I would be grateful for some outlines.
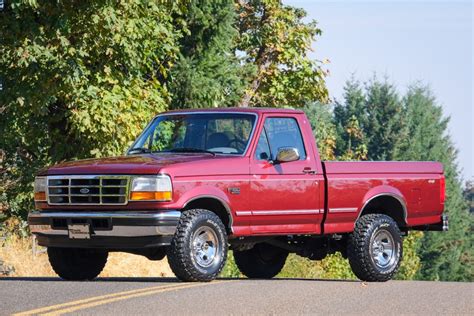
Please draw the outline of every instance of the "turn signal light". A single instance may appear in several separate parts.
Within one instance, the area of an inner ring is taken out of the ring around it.
[[[46,200],[46,196],[45,192],[35,192],[34,195],[34,200],[37,201],[44,201]]]
[[[163,191],[165,192],[131,192],[130,199],[130,200],[141,201],[153,200],[158,201],[170,201],[172,197],[172,192],[168,191]]]

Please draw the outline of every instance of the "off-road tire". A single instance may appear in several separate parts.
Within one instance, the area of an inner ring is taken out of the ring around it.
[[[347,250],[349,262],[353,272],[360,280],[382,282],[392,279],[398,270],[401,263],[403,253],[401,233],[396,223],[391,217],[381,214],[369,214],[363,216],[356,222],[354,232],[349,235],[348,246]],[[390,259],[386,267],[380,266],[374,258],[374,239],[381,234],[385,234],[387,240],[392,239],[393,257],[389,257]]]
[[[106,265],[108,254],[106,251],[100,251],[92,249],[66,248],[49,247],[47,250],[49,261],[53,269],[62,279],[76,281],[92,280],[98,276]]]
[[[285,264],[288,254],[286,250],[264,243],[258,243],[251,249],[242,251],[234,250],[234,256],[235,262],[241,273],[242,273],[249,278],[260,279],[269,279],[274,277],[281,271]]]
[[[182,212],[177,228],[176,232],[167,251],[167,256],[170,267],[178,279],[188,282],[195,282],[197,281],[206,282],[214,280],[222,270],[225,264],[227,257],[228,247],[226,230],[220,218],[214,213],[208,210],[202,209],[190,209]],[[215,234],[216,240],[215,245],[216,249],[214,258],[209,266],[204,266],[199,264],[199,260],[193,251],[193,244],[196,240],[194,235],[203,229],[211,230]]]

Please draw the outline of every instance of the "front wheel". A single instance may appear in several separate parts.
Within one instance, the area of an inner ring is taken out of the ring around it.
[[[258,243],[251,249],[242,251],[234,250],[234,256],[236,265],[243,274],[249,278],[271,279],[281,271],[285,264],[288,255],[287,251],[265,243]]]
[[[49,247],[47,250],[49,260],[53,269],[62,279],[78,281],[91,280],[97,277],[103,269],[107,261],[108,252],[91,249],[69,248],[63,248]]]
[[[210,281],[216,278],[223,268],[226,261],[228,248],[227,243],[227,237],[224,225],[218,216],[214,213],[210,211],[202,209],[193,209],[182,212],[182,214],[175,234],[168,249],[167,255],[169,264],[175,275],[182,281]]]
[[[350,265],[355,275],[360,279],[364,281],[377,281],[381,282],[390,280],[395,275],[399,268],[402,257],[402,240],[400,231],[396,223],[391,217],[381,214],[369,214],[363,216],[357,221],[353,232],[350,236],[348,244],[348,256]]]

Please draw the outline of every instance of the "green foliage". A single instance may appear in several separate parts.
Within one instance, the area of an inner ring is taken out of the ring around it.
[[[474,277],[474,254],[473,250],[474,238],[472,234],[474,226],[474,220],[463,197],[456,162],[456,151],[448,133],[448,119],[443,117],[442,108],[437,103],[429,88],[418,85],[412,85],[404,98],[403,102],[406,121],[406,125],[402,132],[402,136],[396,144],[394,150],[394,158],[398,160],[431,160],[443,162],[446,179],[446,196],[445,211],[449,216],[449,231],[441,233],[437,232],[428,232],[418,241],[419,253],[422,265],[416,278],[431,280],[472,281]]]
[[[430,232],[423,234],[413,234],[405,240],[404,252],[405,256],[398,278],[408,279],[417,278],[433,280],[472,280],[474,275],[473,268],[474,257],[472,248],[473,240],[472,234],[473,222],[463,198],[456,163],[456,151],[447,132],[448,119],[443,117],[442,110],[427,87],[413,85],[401,100],[394,86],[386,81],[371,80],[362,90],[360,83],[353,78],[346,83],[343,103],[337,103],[334,110],[334,123],[337,129],[337,139],[336,152],[340,159],[346,160],[352,159],[360,145],[367,146],[367,158],[371,160],[404,160],[439,161],[444,164],[447,190],[446,213],[450,214],[450,231],[442,233],[438,232]],[[355,131],[350,130],[355,127]]]
[[[474,212],[474,180],[470,180],[465,183],[465,188],[463,193],[464,197],[468,204],[470,214],[472,215]]]
[[[403,259],[399,271],[396,276],[396,279],[403,280],[411,280],[415,279],[416,275],[419,270],[421,266],[421,260],[418,254],[418,242],[423,235],[423,232],[413,231],[408,234],[410,235],[403,239]]]
[[[192,108],[221,107],[235,105],[240,99],[245,83],[240,65],[236,56],[232,54],[238,34],[235,26],[237,18],[233,0],[199,0],[189,2],[183,12],[176,21],[181,21],[183,36],[179,42],[179,58],[173,67],[167,81],[172,96],[171,108]]]
[[[237,11],[239,15],[238,27],[239,33],[237,48],[242,56],[242,61],[253,70],[253,74],[247,74],[248,80],[248,86],[238,106],[273,106],[277,107],[284,105],[295,107],[301,107],[308,102],[327,100],[327,91],[324,80],[326,74],[320,62],[309,58],[308,54],[314,41],[322,33],[315,21],[305,22],[306,12],[301,9],[283,5],[280,0],[243,0],[237,2]]]
[[[3,89],[0,93],[1,175],[0,195],[4,212],[24,218],[32,205],[32,179],[39,168],[65,160],[121,154],[155,113],[168,110],[168,103],[173,108],[248,105],[244,100],[250,90],[256,97],[254,104],[277,106],[284,104],[300,105],[306,102],[326,99],[327,93],[324,83],[324,73],[319,62],[310,59],[307,55],[313,40],[320,32],[315,22],[305,23],[303,10],[282,5],[280,1],[242,1],[234,4],[231,0],[167,1],[144,2],[139,0],[120,2],[102,0],[96,1],[54,1],[39,4],[35,1],[16,0],[8,2],[0,17],[0,79]],[[262,83],[255,87],[254,79]]]
[[[1,15],[0,26],[0,65],[3,90],[0,96],[1,112],[0,125],[2,156],[2,185],[0,189],[9,213],[24,217],[31,206],[32,177],[40,167],[67,159],[121,154],[154,114],[165,109],[168,98],[167,90],[160,80],[168,74],[170,65],[176,58],[179,33],[174,29],[170,13],[178,10],[178,4],[167,5],[156,2],[143,2],[138,0],[116,3],[105,1],[60,1],[38,4],[27,1],[13,1]]]
[[[328,256],[323,260],[321,262],[325,277],[331,279],[356,279],[356,278],[351,269],[349,264],[348,259],[344,259],[340,253],[336,253]]]
[[[304,258],[298,256],[294,254],[290,254],[288,257],[285,265],[281,272],[278,275],[278,277],[287,278],[299,278],[318,279],[323,277],[323,271],[319,262],[314,261]]]
[[[337,127],[338,134],[336,150],[336,154],[343,160],[350,160],[354,159],[361,160],[391,160],[393,156],[393,147],[400,136],[400,132],[403,126],[402,111],[402,105],[395,88],[387,79],[380,81],[375,77],[367,83],[364,90],[358,81],[352,78],[345,83],[344,103],[336,102],[334,113],[334,120]]]
[[[337,134],[336,128],[333,122],[333,117],[329,107],[326,105],[318,102],[305,105],[303,109],[308,118],[312,128],[313,134],[316,140],[321,160],[334,160],[335,156],[334,151],[335,151]]]
[[[232,251],[229,251],[228,254],[227,261],[220,275],[221,277],[236,278],[243,277],[243,276],[240,272],[235,262]]]
[[[368,160],[391,160],[393,156],[393,149],[396,143],[400,138],[400,132],[403,126],[403,110],[398,93],[394,85],[389,83],[387,79],[381,82],[374,78],[368,85],[366,89],[367,124],[365,128],[365,133],[367,137]]]
[[[284,278],[296,278],[319,279],[355,279],[347,260],[342,257],[341,254],[337,253],[338,254],[330,255],[322,261],[312,261],[294,254],[290,254],[287,259],[286,263],[284,267],[277,277]],[[230,277],[232,278],[243,277],[235,263],[232,252],[229,252],[228,260],[220,276],[223,277]]]
[[[336,101],[334,108],[334,123],[336,127],[337,133],[335,152],[337,156],[344,156],[351,153],[360,151],[361,149],[366,153],[367,141],[363,131],[359,131],[360,128],[364,129],[367,124],[367,117],[366,104],[364,92],[359,82],[352,78],[347,81],[344,88],[343,103]],[[358,137],[350,137],[354,135]]]

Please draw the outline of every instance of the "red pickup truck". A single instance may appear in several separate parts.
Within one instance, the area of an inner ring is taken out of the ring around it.
[[[133,144],[125,156],[65,162],[41,171],[35,179],[35,211],[30,212],[28,220],[31,231],[36,234],[39,244],[47,247],[51,265],[61,278],[72,280],[94,279],[105,266],[109,252],[120,251],[143,255],[152,260],[160,260],[166,256],[173,271],[179,279],[186,281],[209,281],[217,277],[226,262],[228,249],[232,249],[237,266],[248,278],[272,278],[280,272],[290,252],[314,260],[322,260],[326,255],[338,251],[347,258],[356,276],[365,281],[387,281],[395,275],[402,258],[402,237],[407,235],[409,230],[447,230],[447,216],[443,215],[445,196],[445,182],[442,164],[434,162],[321,162],[308,119],[302,111],[282,109],[227,109],[173,111],[156,116]]]

